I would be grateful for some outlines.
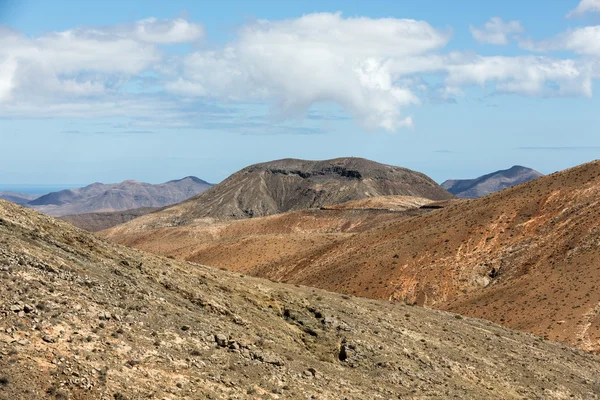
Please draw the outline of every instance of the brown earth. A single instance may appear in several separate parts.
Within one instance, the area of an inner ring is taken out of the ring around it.
[[[348,211],[356,220],[344,214],[337,219],[332,234],[317,226],[329,218],[324,213],[315,218],[318,224],[306,219],[312,214],[290,214],[248,221],[249,225],[234,224],[215,228],[218,233],[210,237],[192,227],[152,230],[150,220],[141,225],[130,222],[106,233],[111,239],[156,252],[194,260],[280,281],[303,284],[361,296],[399,301],[459,312],[574,345],[589,351],[600,351],[600,167],[600,162],[596,161],[534,180],[479,199],[447,203],[444,209],[435,209],[436,204],[424,205],[431,212],[425,213],[423,209],[396,213],[386,212],[376,215],[367,210],[360,217],[358,209]],[[306,221],[303,234],[282,235],[281,230],[296,226],[296,221]],[[351,222],[343,229],[345,218]]]
[[[587,353],[494,325],[489,322],[403,304],[358,298],[310,288],[282,284],[151,255],[109,243],[63,222],[0,200],[0,398],[7,399],[330,399],[419,399],[426,398],[517,399],[532,398],[587,399],[600,398],[600,359]]]
[[[369,229],[393,218],[406,218],[431,211],[428,209],[420,209],[420,206],[442,207],[447,204],[422,198],[405,196],[384,196],[324,206],[320,209],[313,209],[277,214],[272,216],[231,221],[217,221],[210,219],[195,220],[193,225],[147,230],[146,218],[140,218],[131,223],[117,226],[100,234],[123,244],[169,256],[246,273],[250,273],[267,265],[285,265],[299,256],[311,256],[317,249],[324,252],[335,243],[342,241],[355,234]]]

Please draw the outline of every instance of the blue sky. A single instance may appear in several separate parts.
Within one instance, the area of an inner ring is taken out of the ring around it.
[[[248,164],[287,157],[314,159],[355,156],[420,170],[440,182],[449,178],[467,178],[519,164],[548,173],[599,158],[600,1],[318,1],[290,2],[260,1],[22,1],[0,0],[0,184],[82,184],[133,179],[157,183],[192,174],[215,183]]]

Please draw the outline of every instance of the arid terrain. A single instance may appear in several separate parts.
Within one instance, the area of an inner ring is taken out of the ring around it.
[[[114,226],[130,221],[141,216],[162,210],[165,207],[142,207],[127,210],[110,212],[102,212],[78,214],[73,214],[57,217],[77,227],[91,232],[95,232],[107,229]]]
[[[338,292],[408,303],[448,310],[488,320],[595,352],[600,351],[600,244],[598,240],[600,185],[600,162],[596,161],[531,181],[479,199],[434,203],[410,210],[395,212],[383,210],[310,210],[223,224],[154,228],[152,218],[146,216],[102,233],[113,240],[157,253],[217,266],[275,280],[319,287]]]
[[[8,399],[129,399],[148,398],[171,399],[284,399],[496,398],[509,399],[540,398],[591,399],[600,397],[599,360],[596,356],[533,336],[503,328],[489,322],[395,302],[369,300],[301,286],[282,284],[151,255],[109,243],[58,220],[0,200],[0,397]]]
[[[77,189],[69,189],[51,193],[38,197],[24,205],[46,214],[54,216],[100,212],[109,212],[151,207],[162,207],[181,202],[210,188],[212,185],[198,178],[190,176],[178,180],[174,180],[160,184],[152,184],[130,180],[115,184],[108,184],[96,183]]]
[[[514,166],[506,170],[502,170],[487,174],[474,179],[457,179],[447,180],[441,184],[442,187],[458,197],[465,198],[475,198],[484,196],[543,176],[540,172],[521,166]]]

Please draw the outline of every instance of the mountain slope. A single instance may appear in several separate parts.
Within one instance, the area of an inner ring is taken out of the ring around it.
[[[81,188],[50,193],[29,202],[27,206],[49,215],[58,216],[96,212],[105,212],[125,210],[146,207],[162,207],[180,202],[206,190],[213,185],[194,177],[187,177],[182,179],[170,181],[162,184],[151,184],[129,180],[116,184],[107,184],[97,183]]]
[[[544,175],[532,169],[520,166],[514,166],[509,169],[497,171],[474,179],[456,180],[447,180],[441,184],[442,187],[458,197],[465,198],[475,198],[480,197],[541,177]]]
[[[280,281],[314,286],[340,292],[381,299],[394,300],[455,311],[575,345],[590,351],[600,351],[600,242],[597,237],[600,220],[600,163],[598,161],[537,179],[478,199],[447,202],[443,209],[434,209],[444,203],[423,205],[429,212],[414,212],[371,214],[364,210],[359,218],[357,211],[334,215],[335,210],[322,210],[306,216],[292,213],[257,219],[252,223],[232,223],[226,226],[148,229],[141,221],[116,227],[106,233],[112,240],[156,252]],[[282,229],[291,229],[287,235]]]
[[[141,216],[162,210],[164,208],[154,207],[144,207],[127,210],[108,212],[103,212],[79,214],[72,214],[59,217],[60,219],[69,223],[79,228],[92,232],[97,232],[132,220]]]
[[[105,242],[65,223],[0,200],[0,324],[0,398],[114,399],[279,398],[362,399],[419,398],[564,398],[591,399],[600,396],[599,359],[579,351],[502,328],[485,321],[459,318],[447,313],[391,303],[343,296],[314,289],[279,284],[173,260],[167,260]]]
[[[0,192],[0,198],[20,205],[28,204],[27,203],[41,196],[39,195],[35,195],[22,193],[18,193],[9,191]]]
[[[400,195],[420,197],[434,200],[449,199],[454,197],[425,175],[408,169],[382,164],[359,158],[341,158],[324,161],[309,161],[293,159],[279,160],[250,166],[235,173],[219,184],[209,190],[182,203],[150,216],[142,217],[144,222],[152,227],[194,224],[203,219],[222,220],[265,216],[290,211],[321,207],[325,205],[384,195]]]
[[[600,216],[600,162],[596,161],[520,185],[479,199],[466,201],[410,219],[393,219],[352,236],[327,248],[288,259],[286,265],[264,264],[248,272],[255,275],[369,297],[397,300],[459,312],[572,344],[590,351],[600,352],[600,243],[597,236]]]

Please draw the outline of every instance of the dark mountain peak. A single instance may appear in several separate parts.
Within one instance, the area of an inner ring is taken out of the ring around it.
[[[192,175],[181,178],[182,179],[173,180],[166,182],[167,184],[170,183],[176,183],[188,181],[191,181],[198,184],[213,185],[195,176],[190,176]]]
[[[474,179],[466,179],[448,180],[442,183],[442,187],[459,197],[468,198],[480,197],[518,184],[526,182],[544,175],[530,168],[518,165],[515,165],[508,169],[496,171],[479,177]]]
[[[422,197],[438,200],[453,198],[453,196],[424,174],[404,168],[387,165],[360,158],[349,157],[327,160],[305,160],[288,158],[250,165],[235,173],[206,192],[189,200],[177,209],[181,214],[180,223],[185,224],[199,218],[235,219],[270,215],[288,211],[320,207],[326,204],[332,204],[384,195],[402,195]]]

